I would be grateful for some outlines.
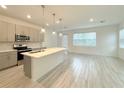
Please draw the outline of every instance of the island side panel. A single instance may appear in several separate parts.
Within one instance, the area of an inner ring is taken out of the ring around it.
[[[65,50],[61,51],[60,51],[56,53],[49,55],[39,58],[32,58],[32,64],[31,62],[32,68],[32,80],[35,81],[39,79],[53,69],[58,65],[65,60],[66,56],[66,54]]]
[[[31,58],[32,57],[24,56],[24,72],[25,76],[29,77],[27,78],[32,78],[31,75]]]

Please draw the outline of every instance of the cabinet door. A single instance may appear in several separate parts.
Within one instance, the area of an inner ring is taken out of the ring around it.
[[[40,33],[40,29],[37,29],[37,42],[40,42],[41,41],[41,37],[40,39],[42,33]]]
[[[8,66],[8,55],[6,54],[1,54],[0,57],[0,69],[7,68]]]
[[[8,58],[9,59],[8,63],[8,67],[13,66],[17,64],[17,55],[15,54],[11,55],[9,55]]]
[[[0,69],[6,68],[12,66],[16,65],[17,63],[17,52],[13,51],[15,52],[6,52],[0,53]]]
[[[10,42],[14,42],[15,40],[15,24],[9,23],[8,24],[8,41]]]
[[[44,42],[44,34],[46,33],[40,33],[40,42]]]
[[[34,36],[35,36],[34,32],[32,28],[31,27],[29,32],[30,40],[32,43],[34,40]]]
[[[35,41],[37,42],[41,42],[42,33],[40,33],[40,29],[34,29],[35,31]]]
[[[23,28],[23,34],[27,36],[29,36],[29,31],[30,31],[29,27],[27,27],[23,26],[22,30]]]
[[[37,32],[34,28],[30,28],[30,32],[31,40],[32,42],[36,42],[37,40]]]
[[[8,33],[7,30],[7,23],[2,21],[0,21],[0,33],[1,37],[0,35],[0,41],[7,41],[8,36],[7,33]]]
[[[39,35],[41,34],[39,34],[37,29],[34,29],[34,35],[35,33],[34,37],[34,41],[37,42],[39,41]]]
[[[24,33],[24,29],[22,25],[16,25],[16,34],[19,34],[23,35]]]

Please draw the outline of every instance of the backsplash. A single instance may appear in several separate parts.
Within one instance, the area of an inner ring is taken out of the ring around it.
[[[0,50],[9,50],[13,48],[13,43],[0,43]]]
[[[0,43],[0,50],[9,50],[13,49],[13,44],[15,43]],[[40,46],[40,43],[39,43],[33,42],[35,43],[23,43],[21,44],[25,44],[30,48],[40,48],[41,44]]]

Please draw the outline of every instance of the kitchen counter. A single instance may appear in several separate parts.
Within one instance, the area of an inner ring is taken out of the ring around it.
[[[31,57],[36,58],[40,58],[51,54],[65,50],[67,49],[64,48],[46,48],[48,49],[43,49],[43,52],[42,50],[38,52],[37,50],[35,53],[35,50],[33,54],[33,52],[29,52],[21,53],[22,55]]]
[[[49,72],[53,69],[58,65],[64,61],[66,57],[67,53],[65,48],[46,48],[48,49],[44,49],[44,51],[34,53],[28,52],[22,53],[23,56],[24,54],[24,70],[25,76],[26,76],[34,81],[36,81]]]
[[[9,50],[0,50],[0,53],[5,52],[16,52],[18,50],[11,49]]]

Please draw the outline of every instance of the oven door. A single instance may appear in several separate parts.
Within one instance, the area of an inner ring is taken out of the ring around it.
[[[29,50],[18,50],[18,59],[17,57],[18,61],[19,61],[24,59],[24,55],[23,55],[20,53],[32,51],[31,49]]]
[[[23,52],[18,52],[18,59],[17,57],[18,61],[25,59],[24,58],[24,57],[21,53]]]

